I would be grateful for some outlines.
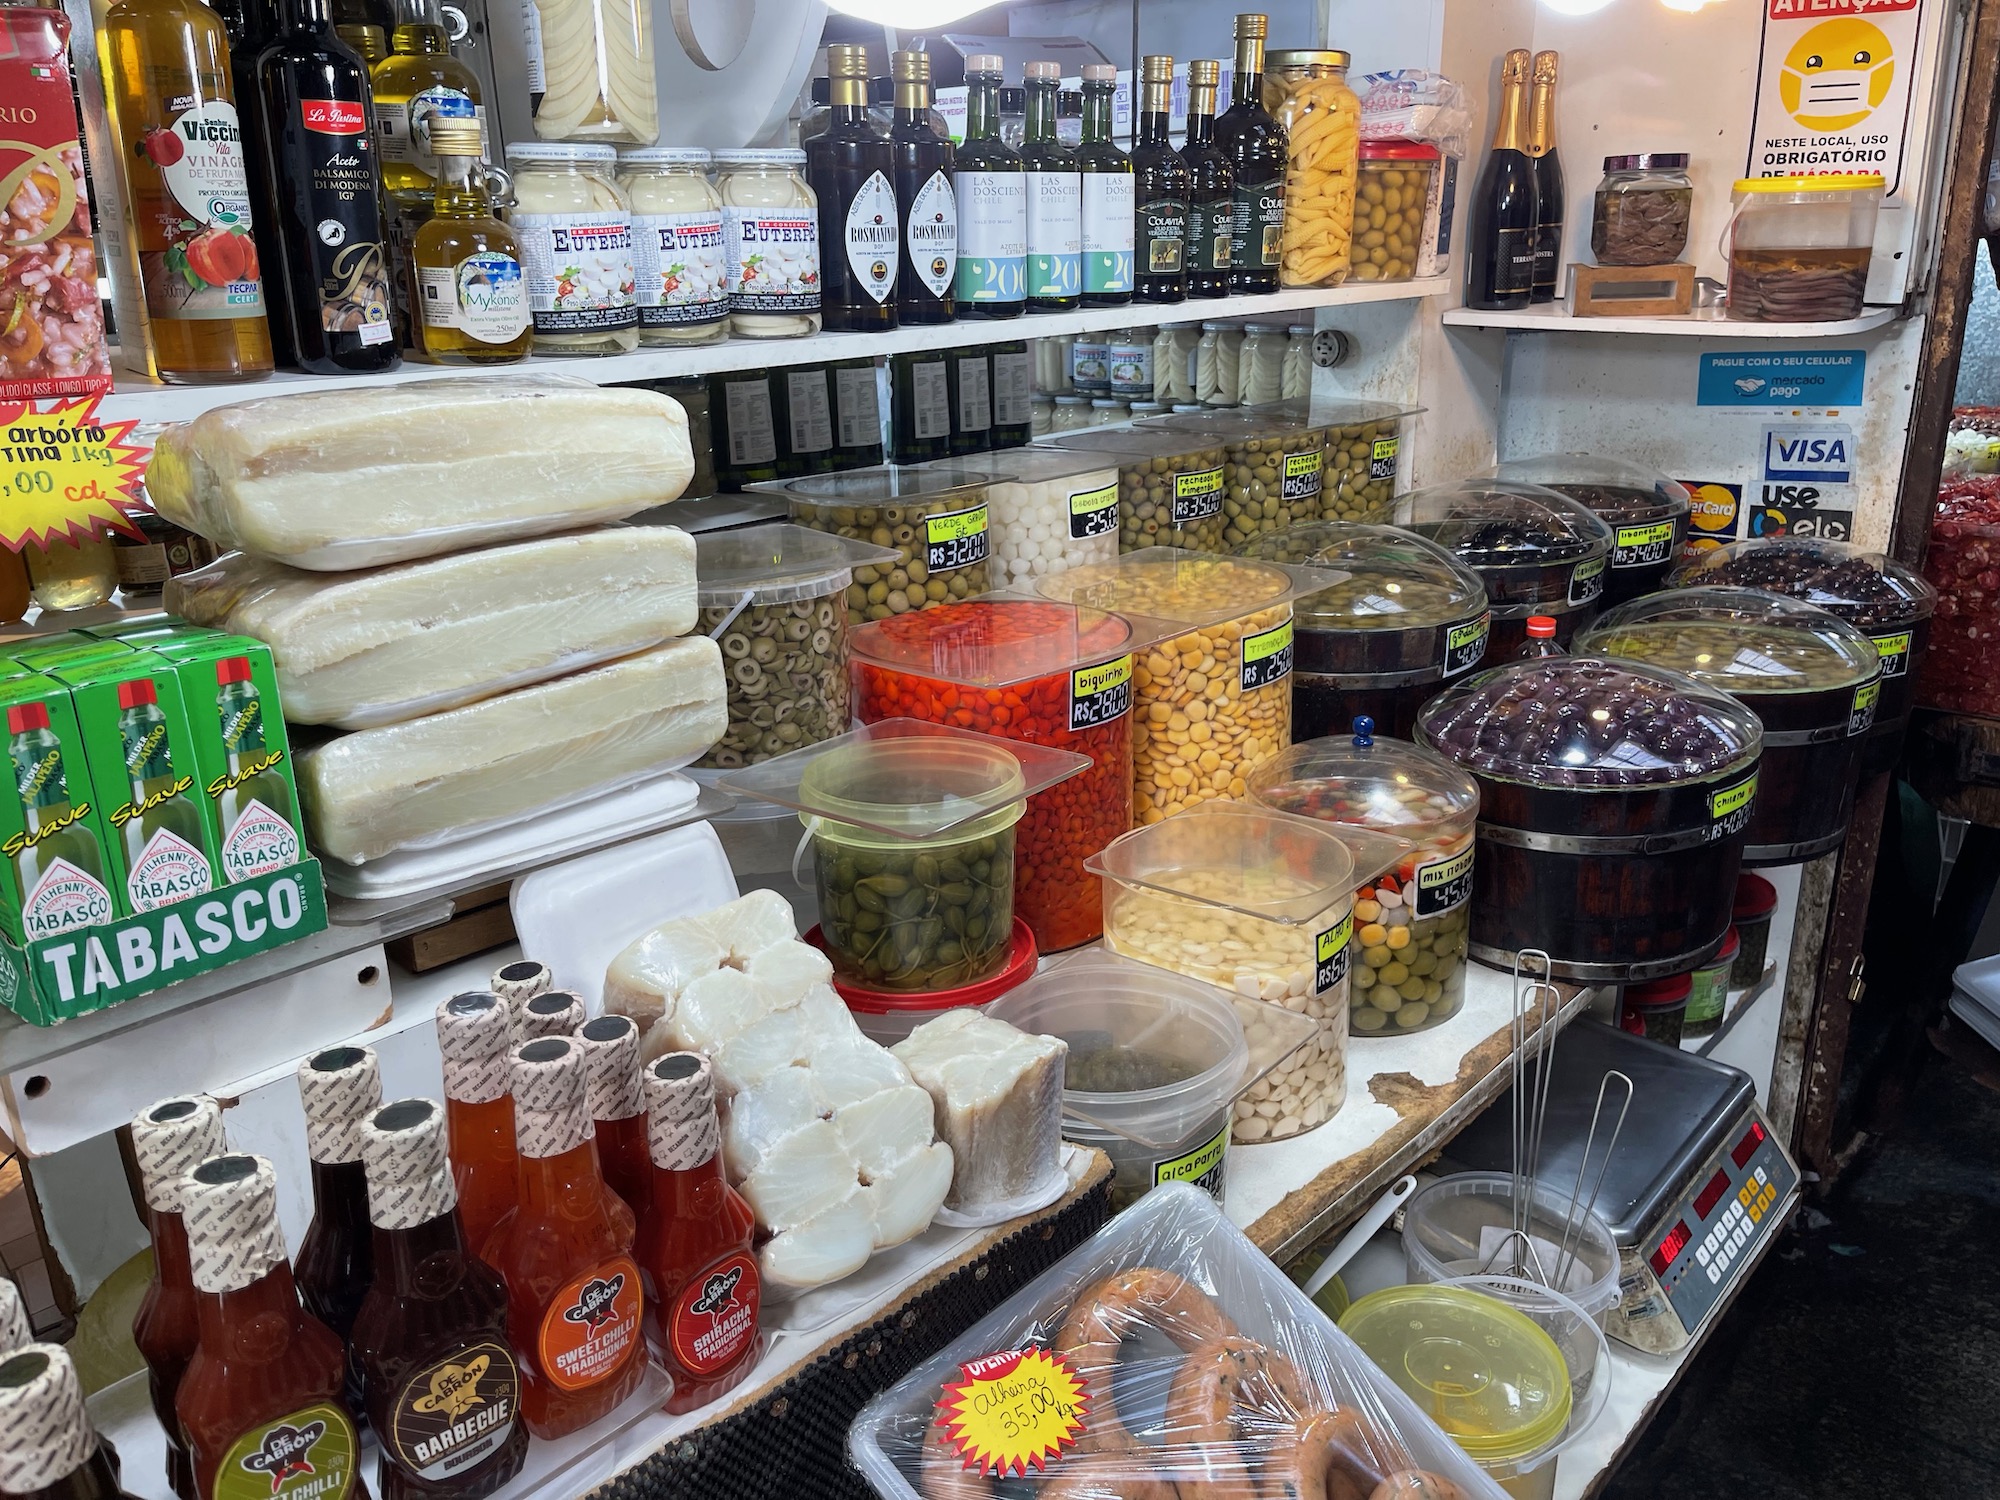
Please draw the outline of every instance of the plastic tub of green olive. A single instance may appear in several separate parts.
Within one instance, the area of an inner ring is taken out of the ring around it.
[[[1178,413],[1137,425],[1179,431],[1223,444],[1225,460],[1225,540],[1232,549],[1266,532],[1317,520],[1370,521],[1386,518],[1396,492],[1402,424],[1419,410],[1386,403],[1293,400],[1205,413]]]
[[[1226,473],[1223,447],[1186,433],[1163,429],[1148,425],[1059,434],[1041,446],[1101,456],[1118,465],[1119,552],[1162,546],[1212,553],[1224,550]]]
[[[899,555],[892,549],[783,523],[696,534],[698,628],[715,639],[723,652],[729,726],[721,738],[695,765],[707,768],[733,769],[824,740],[849,727],[848,616],[845,597],[857,566],[883,566]]]
[[[791,520],[798,525],[895,551],[895,559],[856,566],[846,597],[849,623],[858,624],[988,592],[990,541],[986,483],[912,466],[882,465],[863,469],[760,483],[749,488],[778,495],[789,503]]]

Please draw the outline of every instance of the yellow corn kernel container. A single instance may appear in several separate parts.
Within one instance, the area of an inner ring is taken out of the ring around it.
[[[1280,268],[1281,285],[1293,287],[1340,285],[1348,278],[1355,222],[1359,145],[1360,100],[1345,82],[1350,54],[1335,50],[1288,50],[1269,53],[1262,84],[1264,106],[1287,129],[1289,146]]]

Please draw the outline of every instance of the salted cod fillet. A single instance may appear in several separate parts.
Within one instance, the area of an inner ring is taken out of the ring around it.
[[[970,1210],[1019,1198],[1047,1179],[1058,1166],[1067,1044],[1056,1038],[1029,1034],[970,1009],[950,1010],[917,1028],[890,1050],[933,1099],[937,1135],[952,1147],[957,1169],[946,1207]]]

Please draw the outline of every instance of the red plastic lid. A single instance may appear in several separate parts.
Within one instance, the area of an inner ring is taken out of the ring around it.
[[[1402,139],[1385,140],[1363,140],[1359,147],[1359,160],[1404,160],[1439,161],[1442,153],[1439,148],[1420,142]]]
[[[51,723],[46,702],[34,701],[13,706],[8,709],[8,729],[10,734],[17,734],[32,730],[48,729]]]
[[[121,709],[129,709],[141,704],[152,704],[157,702],[155,685],[150,678],[138,678],[119,683],[118,700]]]
[[[1729,963],[1736,955],[1740,949],[1740,940],[1736,928],[1732,925],[1727,932],[1722,945],[1717,954],[1704,968],[1715,968]]]
[[[1552,639],[1556,636],[1557,622],[1551,617],[1538,615],[1527,618],[1526,633],[1530,638],[1545,639]]]
[[[1739,876],[1734,898],[1732,919],[1738,923],[1767,916],[1773,912],[1777,903],[1777,892],[1771,882],[1761,876],[1746,873]]]
[[[1692,985],[1692,975],[1684,973],[1628,987],[1624,992],[1623,1005],[1630,1008],[1649,1009],[1668,1009],[1686,1005],[1690,997]]]
[[[1007,962],[997,974],[978,982],[946,990],[926,992],[889,992],[873,990],[836,977],[833,986],[852,1012],[877,1015],[897,1013],[940,1013],[955,1008],[984,1006],[1032,976],[1040,960],[1034,937],[1025,920],[1014,918]],[[804,935],[804,941],[826,952],[826,947],[820,928],[817,924]]]
[[[216,676],[219,686],[251,679],[251,666],[248,657],[237,656],[219,659],[216,663]]]

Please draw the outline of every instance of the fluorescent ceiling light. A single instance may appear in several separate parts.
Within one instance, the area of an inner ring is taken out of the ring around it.
[[[990,0],[828,0],[829,8],[837,12],[875,24],[906,30],[931,29],[957,21],[986,7]]]

